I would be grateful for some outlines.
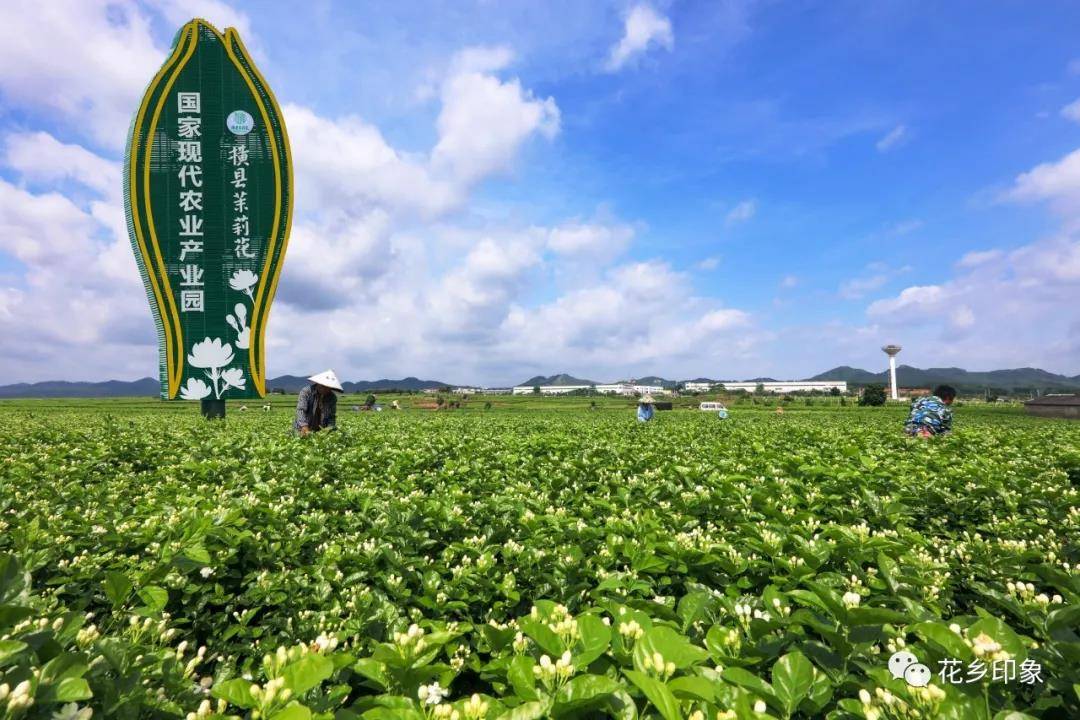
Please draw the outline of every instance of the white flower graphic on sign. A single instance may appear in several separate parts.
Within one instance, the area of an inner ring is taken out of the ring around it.
[[[234,359],[233,351],[229,343],[222,343],[220,338],[212,339],[208,337],[202,341],[195,344],[187,359],[190,364],[196,367],[217,369],[229,365]]]
[[[223,391],[229,387],[244,390],[246,383],[242,368],[230,368],[222,372],[221,377],[223,384]]]
[[[211,389],[203,380],[196,378],[189,378],[185,386],[180,391],[180,397],[185,400],[200,400],[210,395]]]
[[[242,269],[234,272],[229,281],[229,284],[232,289],[247,294],[253,300],[252,288],[258,283],[258,275],[250,270]]]
[[[203,368],[207,377],[211,380],[216,398],[220,400],[222,393],[230,386],[229,382],[219,386],[219,381],[222,376],[221,370],[227,367],[234,359],[233,350],[229,343],[222,343],[220,338],[207,338],[195,344],[187,358],[188,363],[194,367]],[[243,372],[237,368],[237,372]]]
[[[246,324],[247,311],[246,307],[241,303],[237,303],[234,308],[235,316],[231,314],[226,316],[227,323],[237,332],[238,336],[235,344],[238,349],[249,349],[250,329]]]

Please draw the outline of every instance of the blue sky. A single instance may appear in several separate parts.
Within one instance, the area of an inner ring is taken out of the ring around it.
[[[145,377],[156,370],[153,326],[122,224],[118,169],[130,113],[180,24],[194,14],[240,30],[285,109],[297,172],[297,219],[270,328],[270,374],[313,372],[330,364],[344,377],[420,376],[499,385],[561,370],[603,381],[655,373],[670,377],[805,377],[840,364],[881,369],[885,341],[903,344],[902,363],[975,369],[1029,366],[1080,374],[1080,155],[1080,47],[1072,36],[1080,11],[1073,3],[768,2],[460,3],[228,3],[200,0],[186,3],[14,3],[9,43],[0,51],[0,330],[13,341],[0,350],[0,381]]]

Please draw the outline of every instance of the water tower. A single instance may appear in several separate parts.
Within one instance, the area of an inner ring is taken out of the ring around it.
[[[896,363],[895,358],[902,348],[898,345],[891,344],[881,347],[882,351],[886,353],[889,357],[891,396],[892,400],[898,400],[898,394],[896,374]]]

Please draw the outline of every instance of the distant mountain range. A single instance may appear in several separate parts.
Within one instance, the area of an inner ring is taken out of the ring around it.
[[[950,384],[962,391],[988,388],[1007,391],[1030,390],[1080,390],[1080,375],[1069,377],[1034,368],[1023,368],[991,371],[973,372],[958,368],[935,368],[921,369],[901,364],[897,369],[897,382],[900,387],[911,388],[932,388],[939,384]],[[877,373],[847,366],[841,366],[814,376],[807,380],[844,380],[850,384],[859,386],[876,383],[885,384],[889,382],[888,370]]]
[[[78,398],[101,397],[157,397],[160,391],[160,381],[148,377],[133,381],[76,382],[58,381],[49,381],[34,383],[22,383],[0,386],[0,398]],[[343,382],[342,387],[348,393],[382,391],[394,389],[416,391],[441,388],[450,385],[444,382],[409,377],[399,380],[384,379],[372,381]],[[301,376],[285,375],[267,380],[266,386],[268,393],[280,388],[288,393],[295,393],[308,384],[308,380]]]
[[[132,381],[75,382],[59,381],[47,381],[35,383],[22,383],[0,386],[0,398],[40,397],[47,398],[59,397],[68,398],[142,396],[157,396],[160,391],[160,381],[147,377]]]
[[[1050,391],[1080,391],[1080,375],[1070,377],[1032,368],[973,372],[958,368],[935,368],[921,369],[901,364],[897,369],[898,386],[909,388],[932,388],[939,384],[950,384],[965,392],[981,391],[985,388],[1005,392]],[[160,387],[159,380],[148,377],[133,381],[76,382],[50,381],[0,386],[0,398],[157,397]],[[417,391],[456,386],[445,382],[408,377],[398,380],[388,379],[342,382],[346,393],[398,390]],[[840,366],[806,379],[811,381],[828,380],[845,381],[856,387],[875,383],[888,384],[888,371],[876,373],[847,366]],[[520,384],[529,387],[541,385],[595,385],[600,383],[563,373],[550,376],[536,376]],[[303,376],[284,375],[267,380],[268,393],[278,389],[294,394],[309,383]],[[679,382],[656,376],[647,376],[633,379],[638,384],[673,387]],[[750,378],[748,382],[772,382],[772,378]],[[695,378],[692,382],[722,382],[706,378]]]

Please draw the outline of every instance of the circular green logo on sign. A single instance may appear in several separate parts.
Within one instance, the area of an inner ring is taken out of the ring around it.
[[[230,132],[237,135],[246,135],[254,128],[254,121],[251,115],[247,112],[243,110],[237,110],[232,112],[227,116],[226,123]]]

